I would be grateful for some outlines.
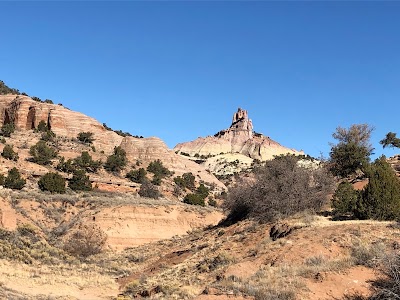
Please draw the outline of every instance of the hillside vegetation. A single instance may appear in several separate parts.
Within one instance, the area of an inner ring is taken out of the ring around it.
[[[277,156],[270,160],[254,160],[233,175],[225,178],[229,190],[201,166],[183,159],[184,172],[175,166],[182,161],[182,157],[161,147],[158,153],[154,149],[160,142],[111,133],[116,142],[111,148],[108,140],[98,142],[101,136],[83,128],[72,137],[56,134],[57,128],[47,120],[35,120],[31,109],[22,123],[11,115],[11,101],[54,108],[51,103],[36,103],[30,99],[4,96],[1,134],[0,206],[0,298],[11,299],[141,299],[195,299],[199,300],[248,299],[260,300],[273,299],[395,299],[399,297],[399,256],[400,183],[397,172],[400,159],[381,157],[371,162],[373,146],[370,142],[372,127],[367,124],[356,124],[346,128],[338,127],[332,135],[338,143],[332,145],[329,159],[322,161],[295,153]],[[391,131],[380,143],[383,147],[399,147],[397,135]],[[247,112],[240,110],[237,115],[248,135],[253,137],[252,126],[246,118]],[[98,126],[97,122],[80,116],[103,134],[110,134],[110,130]],[[18,90],[9,88],[1,81],[0,94],[19,94]],[[234,128],[217,135],[233,134]],[[240,166],[240,161],[233,160],[228,164]],[[211,181],[206,181],[198,174],[206,174]],[[150,143],[149,148],[139,148],[146,142]]]

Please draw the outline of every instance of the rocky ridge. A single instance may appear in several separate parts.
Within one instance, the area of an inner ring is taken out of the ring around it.
[[[272,159],[276,156],[283,154],[303,155],[303,151],[299,151],[285,147],[268,137],[254,131],[252,120],[248,118],[248,111],[239,108],[237,112],[233,114],[232,123],[228,129],[222,130],[213,136],[201,137],[193,141],[181,143],[177,144],[174,148],[175,152],[193,159],[204,158],[208,160],[203,162],[204,166],[215,174],[234,173],[231,169],[224,171],[224,166],[231,163],[232,154],[238,160],[236,164],[241,164],[243,169],[251,165],[252,160],[266,161]]]
[[[40,121],[45,121],[50,129],[59,137],[70,139],[75,139],[80,132],[92,132],[94,138],[93,145],[97,151],[108,155],[112,153],[114,147],[121,146],[126,152],[128,160],[132,163],[139,161],[145,165],[153,160],[160,159],[166,167],[175,172],[176,175],[181,175],[186,172],[190,171],[197,176],[197,179],[214,184],[223,190],[224,185],[202,167],[194,162],[186,160],[169,149],[165,143],[157,137],[141,138],[130,136],[122,136],[106,128],[96,120],[81,113],[73,111],[61,105],[57,105],[35,101],[31,97],[20,95],[0,95],[0,126],[10,123],[14,124],[17,131],[21,132],[33,130],[37,127]]]

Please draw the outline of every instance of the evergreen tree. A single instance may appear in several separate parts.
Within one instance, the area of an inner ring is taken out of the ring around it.
[[[349,182],[345,181],[340,183],[333,196],[332,202],[333,210],[333,214],[337,216],[341,215],[350,214],[353,216],[358,215],[357,211],[358,209],[358,203],[360,200],[361,195],[359,191],[355,190]]]
[[[61,193],[59,194],[65,193],[65,180],[60,174],[51,172],[44,175],[39,179],[38,184],[39,188],[43,191],[48,191],[52,193]]]
[[[42,165],[47,165],[51,163],[51,159],[55,158],[57,154],[57,152],[52,148],[47,145],[46,142],[42,141],[38,141],[38,143],[32,146],[29,153],[31,154],[32,158],[31,160],[35,163]]]
[[[106,162],[104,166],[105,169],[110,172],[119,172],[126,166],[127,162],[126,154],[125,150],[119,146],[114,148],[114,153],[108,157]]]
[[[14,124],[10,123],[6,124],[5,124],[1,127],[0,134],[5,137],[10,137],[13,132],[14,134],[15,128]]]
[[[92,172],[92,173],[96,172],[101,165],[101,161],[94,161],[91,156],[87,151],[83,151],[81,154],[81,156],[75,158],[73,161],[76,166],[85,170],[88,172]]]
[[[396,137],[396,133],[390,132],[389,132],[384,139],[380,141],[380,145],[381,143],[383,147],[384,148],[388,146],[394,148],[394,147],[399,148],[400,148],[400,138],[398,138]]]
[[[48,131],[48,127],[45,121],[41,120],[38,125],[37,127],[37,131],[40,132],[46,132]]]
[[[369,179],[369,181],[362,193],[362,198],[358,210],[360,218],[371,218],[381,220],[400,220],[400,182],[391,166],[387,162],[385,156],[383,156],[378,159],[367,169],[366,174]]]
[[[26,182],[26,180],[22,178],[17,168],[16,169],[15,167],[8,171],[8,175],[4,180],[4,187],[12,189],[16,189],[21,190],[24,186]]]
[[[156,176],[163,178],[172,174],[162,163],[161,160],[157,159],[157,160],[150,162],[150,163],[147,168],[147,171],[152,173]]]
[[[340,127],[337,128],[335,133],[333,133],[333,137],[338,140],[338,144],[332,146],[330,154],[330,170],[335,176],[346,177],[355,173],[359,170],[362,170],[369,162],[369,157],[373,150],[372,146],[370,143],[370,136],[373,128],[366,124],[354,124],[348,129]]]
[[[140,168],[137,170],[132,170],[126,174],[126,178],[130,179],[132,182],[139,183],[143,183],[146,179],[146,175],[147,173],[145,169],[144,168]]]
[[[91,182],[89,178],[83,170],[75,170],[73,174],[73,177],[69,180],[69,184],[68,185],[72,190],[77,191],[91,191],[92,187]]]
[[[72,173],[76,170],[76,166],[74,164],[72,159],[68,159],[66,162],[64,157],[60,157],[59,162],[56,167],[57,170],[63,172],[68,173]]]
[[[19,157],[18,155],[13,149],[12,145],[10,145],[6,144],[3,149],[1,156],[9,160],[17,161]]]
[[[81,142],[86,144],[90,144],[94,141],[93,134],[92,132],[80,132],[77,137],[80,142],[81,140]]]

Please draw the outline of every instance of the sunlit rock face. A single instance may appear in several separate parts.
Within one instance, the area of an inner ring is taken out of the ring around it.
[[[182,143],[175,146],[174,150],[179,153],[187,154],[193,157],[198,156],[213,156],[228,153],[239,153],[254,159],[262,160],[263,161],[271,159],[276,155],[287,154],[304,154],[303,152],[288,148],[281,145],[270,138],[261,134],[255,133],[253,129],[253,124],[246,111],[240,108],[233,114],[232,123],[228,129],[222,130],[213,136],[201,137],[193,141]]]

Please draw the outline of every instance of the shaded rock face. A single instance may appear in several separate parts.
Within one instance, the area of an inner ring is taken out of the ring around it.
[[[179,144],[173,149],[179,153],[186,153],[192,156],[201,156],[218,155],[222,153],[239,153],[254,159],[258,159],[262,161],[272,159],[275,155],[286,154],[302,154],[304,153],[283,146],[266,136],[254,132],[251,119],[249,119],[247,111],[240,108],[234,113],[231,126],[228,129],[222,130],[213,136],[209,136],[205,138],[199,138],[193,141]]]
[[[10,123],[14,124],[17,130],[31,130],[37,128],[40,121],[45,121],[50,129],[58,136],[69,138],[76,138],[80,132],[92,132],[94,140],[93,144],[97,151],[102,151],[109,156],[113,151],[114,147],[120,146],[127,152],[127,157],[131,162],[140,161],[146,163],[159,159],[177,175],[181,175],[186,172],[192,172],[198,175],[200,179],[217,185],[224,189],[223,184],[216,179],[213,175],[207,173],[205,169],[194,162],[188,161],[170,150],[164,142],[158,138],[154,137],[147,138],[123,137],[112,131],[105,129],[103,125],[96,120],[81,113],[73,111],[60,105],[38,102],[33,100],[29,97],[20,95],[0,95],[0,126]]]

